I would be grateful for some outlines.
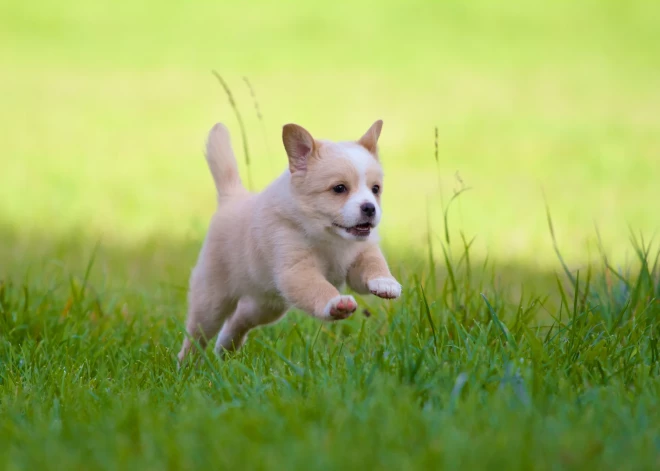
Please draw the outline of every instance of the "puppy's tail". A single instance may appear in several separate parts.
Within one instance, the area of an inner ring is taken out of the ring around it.
[[[219,200],[224,197],[243,194],[248,193],[241,181],[235,156],[232,147],[228,129],[221,123],[216,123],[210,132],[207,139],[205,156],[210,170],[214,180]]]

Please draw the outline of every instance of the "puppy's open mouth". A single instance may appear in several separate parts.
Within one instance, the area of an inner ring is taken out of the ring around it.
[[[345,227],[335,223],[333,223],[334,226],[343,229],[350,234],[359,237],[366,237],[370,235],[370,232],[373,226],[369,223],[363,223],[350,227]]]

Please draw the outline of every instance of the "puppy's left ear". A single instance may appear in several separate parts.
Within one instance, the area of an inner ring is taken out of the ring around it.
[[[367,132],[358,140],[358,144],[362,145],[365,148],[370,152],[375,155],[377,155],[377,146],[378,140],[382,130],[383,122],[382,120],[378,120],[374,122]]]

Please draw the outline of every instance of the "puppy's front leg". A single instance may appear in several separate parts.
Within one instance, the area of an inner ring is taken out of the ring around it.
[[[339,320],[347,318],[357,309],[357,304],[354,298],[348,295],[341,295],[337,289],[323,276],[317,262],[313,256],[309,255],[297,260],[294,264],[289,265],[278,277],[278,287],[286,299],[296,307],[322,320]]]
[[[401,286],[391,274],[386,261],[379,247],[375,245],[371,245],[359,255],[349,270],[347,278],[348,285],[354,290],[359,293],[364,294],[370,293],[385,299],[391,299],[398,298],[401,294]]]

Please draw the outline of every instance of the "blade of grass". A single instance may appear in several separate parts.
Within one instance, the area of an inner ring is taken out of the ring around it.
[[[229,86],[218,72],[214,70],[212,72],[221,84],[226,94],[237,119],[241,133],[244,155],[248,177],[248,189],[253,190],[251,169],[248,143],[244,124],[236,102]]]

